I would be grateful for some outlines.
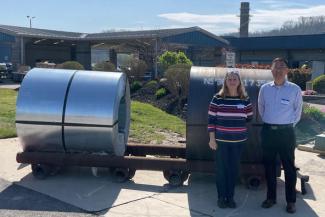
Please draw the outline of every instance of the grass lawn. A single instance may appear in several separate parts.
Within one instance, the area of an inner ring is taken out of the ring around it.
[[[16,102],[17,92],[13,90],[7,89],[0,89],[0,138],[16,137],[15,122],[15,112]]]
[[[148,143],[153,140],[156,140],[158,144],[164,139],[164,135],[158,132],[162,131],[167,132],[175,132],[185,136],[185,122],[175,116],[170,115],[163,111],[148,104],[138,102],[134,101],[131,105],[131,122],[130,137],[135,141],[146,143]],[[15,111],[17,92],[13,90],[5,89],[0,89],[0,138],[16,137],[15,122]]]
[[[163,135],[158,132],[160,131],[169,132],[173,132],[178,133],[185,136],[185,122],[175,116],[169,114],[149,104],[133,101],[131,105],[131,124],[130,137],[139,142],[147,143],[155,139],[158,143],[165,138]]]

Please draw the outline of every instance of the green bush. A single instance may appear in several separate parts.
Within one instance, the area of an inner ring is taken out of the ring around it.
[[[138,81],[134,81],[134,83],[133,81],[130,87],[130,90],[132,93],[137,91],[138,90],[142,88],[142,84]]]
[[[306,116],[307,116],[313,119],[318,122],[324,122],[325,120],[325,113],[324,113],[319,109],[315,107],[311,106],[307,104],[305,105],[304,103],[303,110],[303,115]]]
[[[152,80],[148,82],[144,85],[147,87],[151,86],[155,86],[159,83],[155,80]]]
[[[307,89],[306,88],[306,82],[310,80],[311,78],[311,74],[310,70],[296,69],[290,69],[288,73],[288,80],[296,84],[303,90]]]
[[[75,61],[67,61],[65,62],[61,63],[63,64],[58,64],[56,68],[63,69],[69,69],[80,70],[84,70],[83,64],[82,66],[79,62]]]
[[[313,89],[319,93],[324,94],[325,94],[325,75],[322,75],[318,77],[313,80]]]
[[[182,52],[177,52],[165,51],[159,58],[159,66],[162,71],[164,71],[168,69],[171,65],[180,64],[192,65],[192,63],[190,59]]]
[[[167,95],[167,90],[165,88],[161,88],[157,90],[155,94],[156,98],[159,99],[164,96]]]
[[[116,70],[116,68],[114,64],[110,62],[106,61],[101,61],[103,62],[96,63],[94,67],[93,68],[94,71],[102,71],[115,72]]]

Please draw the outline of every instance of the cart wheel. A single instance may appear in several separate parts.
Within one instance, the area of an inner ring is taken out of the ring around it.
[[[183,171],[181,176],[183,183],[187,180],[189,176],[189,172],[185,171]]]
[[[260,186],[262,181],[261,177],[257,176],[250,176],[248,177],[247,177],[245,181],[246,185],[247,188],[253,190],[258,190]]]
[[[135,174],[136,170],[135,169],[127,168],[111,168],[112,172],[113,172],[114,180],[117,182],[121,183],[133,178]]]
[[[41,164],[33,164],[31,165],[32,171],[32,173],[35,178],[42,180],[46,178],[51,172],[51,167],[49,165]]]
[[[132,168],[128,168],[129,172],[128,179],[132,179],[135,175],[136,171],[136,169]]]
[[[171,170],[165,170],[167,171],[163,171],[164,178],[168,181],[170,185],[175,187],[183,185],[183,182],[187,180],[189,173],[187,171]]]

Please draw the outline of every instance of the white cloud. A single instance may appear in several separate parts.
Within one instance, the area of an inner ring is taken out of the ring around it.
[[[286,1],[280,0],[263,0],[258,3],[262,3],[266,5],[264,6],[267,8],[273,9],[286,8],[294,8],[292,7],[299,8],[308,7],[308,4],[301,3],[295,2]]]
[[[183,23],[212,23],[216,24],[221,23],[229,23],[233,24],[238,22],[238,18],[235,14],[215,15],[205,15],[183,12],[181,13],[173,13],[159,14],[158,17],[160,17],[173,21]]]
[[[251,13],[250,31],[270,30],[275,28],[279,28],[285,21],[292,20],[296,20],[303,15],[305,17],[325,15],[325,5],[321,5],[301,8],[288,8],[284,7],[285,3],[282,2],[281,9],[274,10],[274,8],[265,9],[261,9],[251,10],[250,15]],[[172,22],[172,25],[177,25],[198,26],[214,33],[219,34],[238,31],[239,25],[239,19],[237,14],[218,14],[206,15],[183,12],[179,13],[170,13],[160,14],[157,16],[166,19]],[[281,2],[276,1],[272,0],[264,0],[270,4],[275,2],[280,4]]]
[[[285,21],[292,20],[296,20],[300,17],[304,17],[317,16],[325,15],[325,5],[318,5],[320,6],[315,6],[307,8],[301,9],[293,8],[289,9],[277,10],[258,10],[252,11],[251,15],[252,14],[250,26],[250,31],[263,30],[268,29],[279,28]]]

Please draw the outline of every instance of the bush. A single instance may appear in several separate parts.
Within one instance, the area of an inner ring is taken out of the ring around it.
[[[182,52],[177,52],[165,51],[159,58],[159,63],[161,70],[165,71],[167,69],[172,65],[179,64],[186,64],[191,66],[192,64],[191,60]]]
[[[142,60],[136,58],[132,58],[128,63],[127,66],[123,66],[122,69],[123,72],[125,72],[131,82],[132,81],[136,80],[138,81],[142,80],[147,69],[147,64]]]
[[[296,84],[303,90],[307,89],[306,88],[306,82],[310,80],[311,78],[311,72],[310,70],[298,69],[289,69],[288,76],[288,80]]]
[[[167,95],[167,90],[165,88],[161,88],[157,90],[155,94],[156,98],[159,99],[166,95]]]
[[[102,71],[115,72],[116,70],[116,68],[114,64],[108,61],[101,61],[103,62],[96,63],[94,67],[93,68],[94,71]]]
[[[147,87],[152,86],[157,86],[158,82],[156,80],[152,80],[148,82],[144,85]]]
[[[316,121],[319,122],[324,122],[325,120],[325,113],[324,113],[319,109],[311,106],[307,104],[305,105],[304,103],[303,110],[303,115],[306,116],[310,117]]]
[[[187,98],[189,87],[190,72],[191,66],[187,64],[178,64],[170,66],[167,70],[166,74],[168,90],[175,96],[181,99],[183,99]]]
[[[318,77],[313,80],[313,89],[319,93],[324,94],[325,94],[325,75],[322,75]]]
[[[71,69],[80,70],[84,70],[83,64],[82,66],[79,62],[75,61],[67,61],[65,62],[57,65],[56,68],[63,69]]]
[[[130,87],[130,90],[132,93],[137,91],[138,90],[142,88],[142,84],[138,81],[134,81],[134,83],[133,81]]]

